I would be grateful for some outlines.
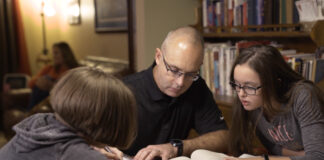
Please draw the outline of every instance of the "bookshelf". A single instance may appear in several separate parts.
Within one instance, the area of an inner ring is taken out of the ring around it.
[[[196,10],[196,24],[192,25],[196,28],[201,32],[204,38],[205,42],[210,43],[229,42],[234,43],[238,42],[242,40],[253,41],[264,40],[275,41],[284,46],[284,49],[295,49],[299,53],[314,53],[317,47],[324,46],[324,21],[316,21],[318,22],[303,24],[305,23],[285,24],[273,24],[251,25],[242,25],[230,26],[226,25],[216,26],[204,26],[203,21],[203,0],[199,0],[200,4]],[[232,108],[234,101],[234,97],[214,94],[214,98],[219,107],[222,111],[225,118],[230,124],[232,116]],[[228,0],[219,0],[217,2],[223,2]],[[324,88],[324,86],[320,86],[320,88]],[[324,85],[324,82],[321,84]]]
[[[200,5],[195,9],[196,20],[196,24],[192,26],[200,30],[206,42],[222,42],[231,41],[234,43],[241,40],[268,40],[275,41],[279,43],[284,45],[288,49],[295,49],[299,52],[310,53],[314,52],[318,46],[324,46],[324,30],[322,29],[324,26],[324,21],[318,21],[315,23],[296,23],[274,24],[250,25],[245,24],[233,26],[224,25],[216,27],[214,26],[203,26],[203,0],[198,0]],[[206,0],[209,1],[214,1],[226,3],[230,0]],[[229,16],[226,13],[225,16]],[[249,31],[252,29],[254,31]]]

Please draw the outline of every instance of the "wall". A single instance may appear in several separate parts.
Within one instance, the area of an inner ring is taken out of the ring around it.
[[[199,0],[136,0],[135,8],[136,12],[136,35],[135,39],[136,43],[136,56],[135,60],[136,70],[139,71],[148,67],[153,62],[155,53],[155,49],[160,46],[167,33],[171,30],[176,28],[182,26],[190,25],[195,23],[195,16],[194,9],[199,5]]]
[[[29,61],[32,73],[35,73],[36,69],[42,66],[41,64],[37,63],[36,64],[36,60],[37,56],[42,54],[43,47],[42,34],[42,28],[40,12],[41,12],[41,5],[39,0],[30,0],[26,1],[24,0],[20,0],[20,7],[22,16],[26,42],[28,53]],[[48,26],[47,33],[47,44],[51,44],[57,39],[59,39],[59,35],[57,21],[57,17],[53,16],[55,17],[50,17],[46,18],[46,25]],[[50,34],[54,35],[56,36],[50,36]]]
[[[66,4],[66,0],[51,0],[58,13],[52,17],[46,17],[47,47],[50,49],[52,44],[59,41],[67,41],[71,46],[75,53],[78,60],[82,59],[88,55],[93,55],[128,60],[128,42],[126,33],[103,33],[97,34],[94,30],[94,0],[81,0],[81,25],[69,25],[66,16],[64,9]],[[135,18],[135,49],[136,53],[135,62],[135,69],[138,71],[148,67],[153,62],[154,58],[155,48],[160,47],[161,44],[168,31],[177,27],[193,24],[195,23],[194,9],[198,4],[199,0],[134,0]],[[41,0],[20,0],[20,6],[22,10],[23,21],[27,46],[32,72],[35,74],[42,65],[36,63],[36,57],[42,54],[42,39],[40,9]]]
[[[56,11],[56,15],[52,17],[46,17],[46,25],[47,47],[50,51],[53,43],[60,41],[65,41],[69,43],[75,54],[77,59],[80,60],[84,58],[88,55],[101,56],[120,59],[124,60],[128,60],[128,38],[127,33],[101,33],[99,34],[95,32],[94,23],[94,0],[80,0],[81,8],[81,25],[70,25],[67,20],[66,11],[66,0],[51,0],[52,3]],[[36,63],[36,58],[41,55],[43,46],[42,43],[42,33],[41,18],[40,14],[41,10],[41,0],[20,0],[20,5],[23,21],[27,46],[32,73],[35,74],[43,64]]]

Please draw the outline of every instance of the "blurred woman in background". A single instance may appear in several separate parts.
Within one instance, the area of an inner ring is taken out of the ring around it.
[[[29,83],[29,87],[32,88],[32,94],[30,99],[29,104],[27,109],[30,110],[31,109],[40,102],[47,97],[48,97],[49,93],[53,86],[60,77],[68,70],[74,68],[78,66],[78,64],[77,60],[76,60],[72,50],[69,45],[65,42],[58,42],[60,43],[55,43],[53,46],[53,64],[48,65],[43,68],[31,79]]]

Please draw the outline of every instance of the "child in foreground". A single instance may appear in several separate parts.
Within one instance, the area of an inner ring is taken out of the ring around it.
[[[54,160],[58,159],[65,160],[88,160],[92,159],[101,160],[106,160],[108,154],[103,154],[92,148],[95,147],[101,148],[107,145],[117,147],[121,149],[125,149],[129,147],[135,136],[136,127],[135,100],[131,91],[120,80],[101,70],[96,68],[80,67],[69,71],[59,80],[50,93],[50,101],[55,113],[45,113],[32,115],[21,122],[14,127],[16,134],[0,151],[0,159],[17,160],[32,160],[39,159]],[[122,159],[122,153],[116,149],[112,148],[116,154],[111,154],[111,159]]]

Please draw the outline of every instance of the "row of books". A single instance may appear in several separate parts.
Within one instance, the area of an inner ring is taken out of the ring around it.
[[[205,53],[203,65],[201,68],[201,76],[205,79],[206,83],[210,89],[214,94],[220,95],[233,96],[234,92],[229,84],[230,80],[230,73],[235,59],[241,49],[252,45],[259,44],[264,44],[273,45],[274,43],[267,41],[242,41],[235,44],[234,46],[229,43],[206,43],[204,51]],[[324,79],[324,59],[315,58],[315,54],[313,53],[297,54],[296,50],[281,50],[282,53],[287,62],[294,70],[302,75],[307,79],[315,82],[316,83]]]
[[[287,62],[292,68],[294,70],[302,75],[305,79],[310,80],[316,83],[317,83],[322,80],[323,80],[324,76],[324,59],[319,59],[315,58],[315,53],[310,53],[312,54],[306,53],[308,54],[293,54],[283,55],[285,58]]]
[[[233,93],[232,89],[230,88],[229,81],[229,74],[232,66],[231,66],[236,56],[236,48],[228,44],[224,43],[206,43],[205,46],[204,55],[205,53],[203,65],[201,69],[201,76],[205,79],[206,83],[209,88],[214,94],[231,96]]]
[[[298,11],[295,4],[295,0],[202,0],[203,24],[204,27],[209,27],[230,26],[228,27],[237,26],[255,25],[274,24],[293,24],[299,22],[299,18]]]

